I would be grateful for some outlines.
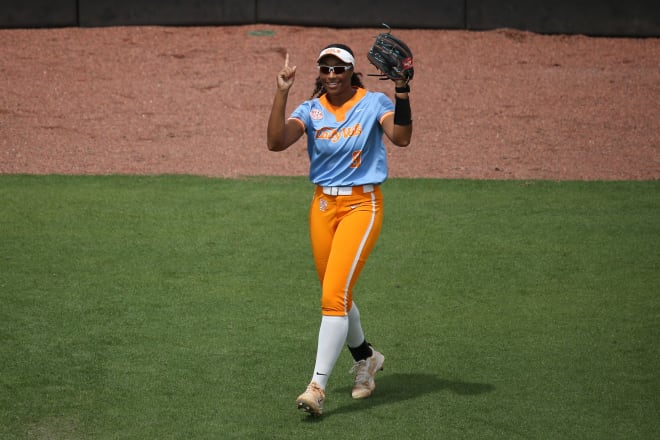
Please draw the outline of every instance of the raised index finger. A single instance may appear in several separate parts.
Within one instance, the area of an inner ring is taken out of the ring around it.
[[[285,56],[285,61],[284,66],[285,68],[289,67],[289,53],[287,52]]]

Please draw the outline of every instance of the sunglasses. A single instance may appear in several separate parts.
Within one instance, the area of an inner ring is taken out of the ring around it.
[[[343,74],[346,70],[350,70],[354,67],[352,65],[346,66],[333,66],[319,65],[318,67],[321,73],[326,74],[332,73],[339,74]]]

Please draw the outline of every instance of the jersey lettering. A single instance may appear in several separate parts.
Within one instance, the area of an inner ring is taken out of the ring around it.
[[[332,128],[325,127],[320,129],[316,131],[315,136],[316,139],[326,139],[331,141],[335,143],[342,139],[342,138],[347,139],[351,137],[358,136],[362,133],[362,128],[359,122],[356,125],[349,127],[344,128],[340,130]]]

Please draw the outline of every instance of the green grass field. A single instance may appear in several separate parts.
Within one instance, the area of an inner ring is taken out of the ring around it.
[[[660,182],[586,182],[426,180],[391,179],[384,187],[386,214],[382,234],[355,292],[368,339],[388,357],[373,398],[359,402],[351,399],[350,355],[343,353],[329,385],[324,417],[311,420],[296,410],[294,400],[311,378],[319,320],[319,288],[312,265],[307,232],[307,210],[312,188],[305,178],[257,178],[226,180],[184,176],[138,177],[0,176],[0,439],[657,439],[660,433]]]

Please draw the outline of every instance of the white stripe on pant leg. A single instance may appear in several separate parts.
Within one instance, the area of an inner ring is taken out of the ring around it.
[[[372,230],[375,222],[376,216],[376,201],[375,192],[371,192],[371,202],[372,208],[371,212],[372,214],[368,228],[363,236],[356,255],[355,255],[347,281],[345,286],[344,295],[344,309],[346,315],[348,308],[347,302],[349,288],[360,257]]]

